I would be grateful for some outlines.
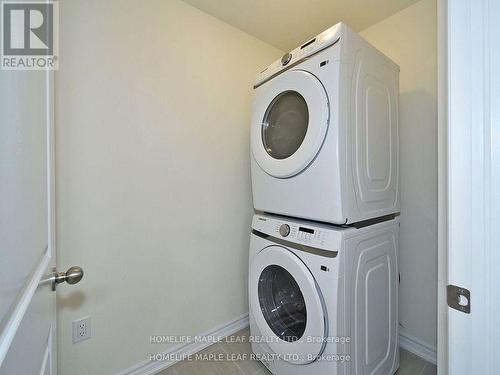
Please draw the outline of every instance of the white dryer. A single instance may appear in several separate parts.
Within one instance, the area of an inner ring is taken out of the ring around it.
[[[316,375],[393,374],[399,366],[397,297],[398,299],[398,267],[397,258],[399,222],[397,218],[361,228],[344,228],[301,221],[270,215],[254,215],[250,246],[249,287],[250,335],[253,351],[274,375]]]
[[[253,199],[255,210],[338,224],[347,224],[399,212],[398,163],[398,117],[399,67],[344,24],[339,23],[291,52],[262,71],[255,81],[251,133]]]

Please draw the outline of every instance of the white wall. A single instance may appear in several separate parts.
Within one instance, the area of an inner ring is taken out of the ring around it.
[[[406,9],[363,31],[361,35],[400,65],[400,152],[401,200],[400,263],[401,282],[400,289],[400,325],[403,333],[414,337],[433,347],[436,347],[437,281],[437,45],[436,0],[423,0]]]
[[[178,0],[156,0],[61,1],[61,56],[57,82],[57,220],[59,269],[78,264],[84,268],[85,277],[79,285],[58,288],[59,374],[114,374],[167,348],[149,344],[149,335],[195,335],[228,321],[248,311],[246,289],[248,240],[252,212],[249,169],[249,129],[252,83],[255,73],[280,56],[282,52]],[[92,315],[92,339],[73,345],[71,341],[71,320]]]

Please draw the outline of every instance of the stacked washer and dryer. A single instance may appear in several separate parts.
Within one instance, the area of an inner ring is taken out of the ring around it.
[[[344,24],[339,23],[287,54],[259,73],[255,83],[251,134],[253,203],[257,214],[253,217],[249,262],[249,300],[252,349],[274,375],[393,374],[399,367],[398,330],[398,232],[399,228],[398,143],[398,115],[399,67]]]

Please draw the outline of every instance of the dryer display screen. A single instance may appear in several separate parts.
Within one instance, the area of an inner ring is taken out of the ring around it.
[[[314,234],[314,230],[309,228],[301,227],[299,227],[299,231],[308,233],[313,234]]]

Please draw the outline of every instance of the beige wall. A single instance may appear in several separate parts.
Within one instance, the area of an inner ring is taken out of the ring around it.
[[[57,75],[57,216],[59,269],[75,264],[83,266],[87,275],[78,286],[58,288],[59,370],[60,374],[113,374],[167,348],[149,344],[150,334],[197,334],[247,312],[246,289],[248,230],[252,213],[249,173],[249,129],[251,86],[255,73],[283,53],[282,52],[177,0],[151,0],[145,3],[130,0],[88,1],[65,0],[61,5],[61,67]],[[360,33],[400,65],[401,181],[402,211],[400,266],[401,273],[400,318],[403,332],[434,346],[436,341],[436,211],[437,203],[436,170],[436,29],[435,0],[424,0]],[[71,344],[71,321],[87,315],[92,315],[93,338],[75,345]]]
[[[437,67],[436,0],[422,0],[414,5],[363,31],[361,35],[400,65],[400,147],[401,205],[400,262],[401,283],[400,288],[400,327],[402,332],[421,340],[431,346],[436,347],[437,281]]]
[[[167,348],[148,344],[152,334],[174,335],[198,334],[248,312],[246,289],[248,240],[252,212],[249,169],[249,127],[252,82],[256,72],[280,56],[282,52],[178,0],[156,0],[61,1],[61,56],[57,82],[57,217],[59,268],[80,264],[86,272],[80,285],[58,288],[59,373],[68,375],[113,374]],[[71,343],[71,321],[87,315],[92,317],[92,339],[76,344]]]

